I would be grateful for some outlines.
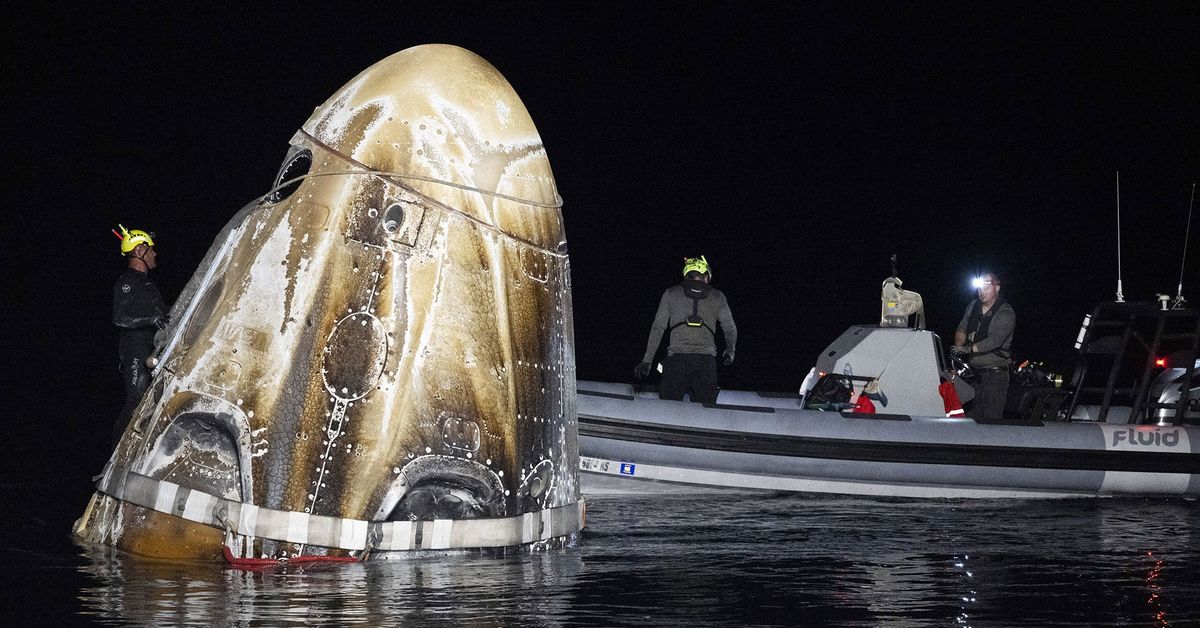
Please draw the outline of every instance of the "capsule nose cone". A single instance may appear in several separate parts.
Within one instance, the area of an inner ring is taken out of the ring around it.
[[[305,133],[340,154],[372,170],[413,176],[404,182],[457,209],[471,211],[490,224],[496,224],[495,218],[488,210],[497,194],[534,205],[558,207],[560,203],[549,162],[529,113],[507,80],[488,62],[470,51],[451,45],[424,45],[401,51],[368,68],[321,105],[303,127]],[[465,207],[458,191],[482,190],[487,198],[466,197]],[[449,183],[451,187],[430,185],[434,182]]]

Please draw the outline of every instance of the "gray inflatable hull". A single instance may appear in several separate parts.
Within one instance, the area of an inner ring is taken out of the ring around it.
[[[868,415],[800,410],[798,397],[723,390],[715,405],[660,400],[655,393],[636,393],[630,385],[580,381],[578,385],[579,440],[583,492],[663,492],[742,489],[932,498],[1060,498],[1120,495],[1179,496],[1200,494],[1200,427],[1081,423],[976,423],[973,419],[892,415]]]

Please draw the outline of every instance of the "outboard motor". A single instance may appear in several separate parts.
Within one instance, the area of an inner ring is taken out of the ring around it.
[[[1171,424],[1175,414],[1174,406],[1179,400],[1185,384],[1190,389],[1182,423],[1200,423],[1200,374],[1200,360],[1196,360],[1193,367],[1191,379],[1189,380],[1186,368],[1178,367],[1165,368],[1151,383],[1149,398],[1156,401],[1148,410],[1153,413],[1151,423],[1162,425]]]

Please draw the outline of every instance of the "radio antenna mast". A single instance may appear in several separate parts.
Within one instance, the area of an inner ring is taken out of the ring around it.
[[[1119,169],[1116,173],[1117,203],[1117,250],[1118,272],[1116,295],[1116,303],[1124,303],[1122,285],[1121,260],[1120,225],[1120,199],[1119,176]]]
[[[1185,230],[1185,240],[1181,265],[1181,269],[1179,281],[1177,288],[1177,294],[1172,305],[1172,309],[1180,309],[1186,301],[1182,294],[1182,284],[1186,260],[1186,256],[1190,232],[1190,226],[1194,205],[1195,191],[1196,185],[1194,181],[1192,189],[1188,215],[1187,226]]]

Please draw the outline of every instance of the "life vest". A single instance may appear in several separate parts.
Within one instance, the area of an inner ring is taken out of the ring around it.
[[[1006,302],[1003,298],[998,298],[985,316],[982,311],[982,304],[977,298],[974,302],[968,318],[966,330],[969,344],[975,344],[988,338],[989,327],[994,315]],[[1001,346],[989,352],[973,355],[982,355],[993,354],[1005,359],[1011,358],[1011,351]]]

